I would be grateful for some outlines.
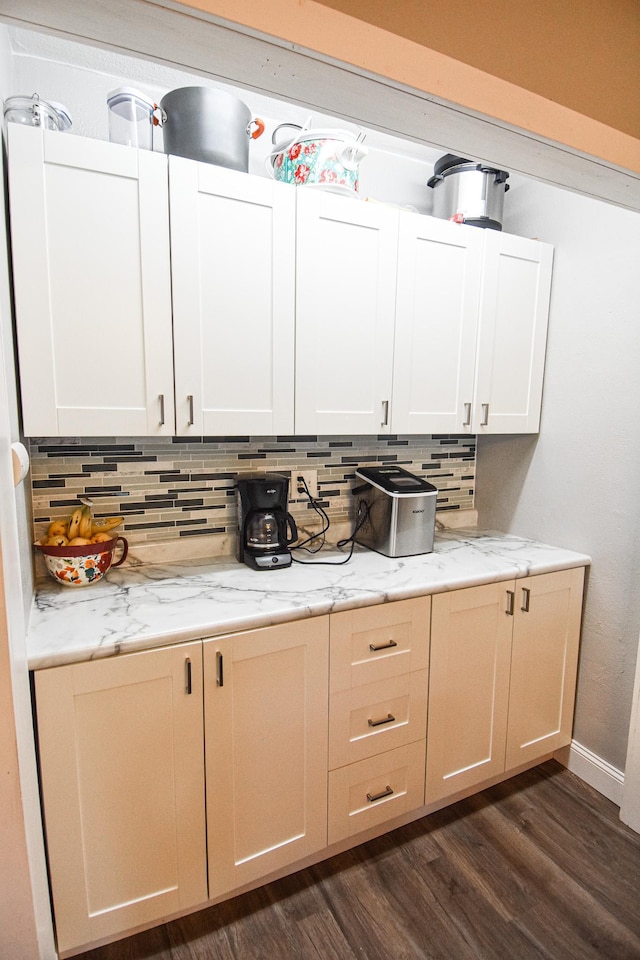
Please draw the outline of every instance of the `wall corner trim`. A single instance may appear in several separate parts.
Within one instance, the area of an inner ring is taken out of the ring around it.
[[[624,780],[624,773],[573,739],[570,745],[555,751],[554,758],[560,763],[618,806],[622,803]]]

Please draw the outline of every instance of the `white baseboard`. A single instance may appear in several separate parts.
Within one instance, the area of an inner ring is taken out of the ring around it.
[[[574,740],[571,745],[555,751],[554,758],[560,763],[614,803],[620,807],[622,801],[624,780],[624,773],[613,766],[603,759]]]

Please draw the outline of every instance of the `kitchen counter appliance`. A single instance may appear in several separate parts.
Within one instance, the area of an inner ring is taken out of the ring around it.
[[[447,153],[434,164],[434,175],[428,182],[428,186],[434,190],[433,203],[433,216],[442,219],[448,219],[483,228],[502,230],[502,219],[505,195],[510,188],[506,182],[509,176],[508,172]]]
[[[291,557],[289,546],[299,538],[294,518],[287,512],[289,478],[278,474],[257,474],[238,478],[236,486],[238,518],[238,530],[237,553],[238,560],[257,570],[274,569],[291,566]]]
[[[368,516],[355,536],[357,542],[389,557],[411,556],[433,552],[437,488],[431,484],[400,467],[392,466],[362,467],[356,470],[356,477],[365,483],[352,490],[365,504]]]

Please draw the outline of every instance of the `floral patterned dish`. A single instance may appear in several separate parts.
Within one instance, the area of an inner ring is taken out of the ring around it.
[[[123,536],[114,536],[111,540],[103,542],[84,545],[49,546],[37,543],[33,546],[43,554],[47,569],[52,578],[62,585],[76,587],[85,586],[99,581],[111,566],[116,567],[123,563],[128,553],[128,542]],[[118,543],[122,544],[122,553],[118,560],[113,563],[113,555]]]
[[[366,154],[366,148],[351,138],[319,132],[302,132],[294,142],[283,149],[272,154],[271,159],[273,175],[276,180],[299,185],[312,185],[338,188],[355,193],[359,191],[359,162]]]

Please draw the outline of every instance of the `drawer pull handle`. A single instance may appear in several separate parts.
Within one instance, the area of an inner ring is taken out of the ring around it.
[[[369,645],[370,650],[374,652],[395,647],[399,644],[391,639],[388,643],[382,644],[377,645],[373,643]]]
[[[188,426],[194,426],[194,399],[193,395],[188,395],[187,399],[189,407],[189,413]]]
[[[222,687],[224,685],[223,664],[223,654],[219,650],[216,654],[216,683],[218,687]]]
[[[465,403],[464,402],[465,418],[462,424],[464,426],[471,426],[471,412],[472,404],[469,402]]]
[[[514,591],[508,590],[506,591],[507,597],[507,603],[506,614],[512,616],[514,615],[514,611],[515,595]]]
[[[159,424],[162,427],[165,423],[165,399],[164,394],[159,394],[158,398],[160,407]]]
[[[192,695],[192,667],[190,658],[185,658],[185,669],[186,673],[185,682],[185,691],[187,695]]]
[[[368,725],[371,727],[376,727],[385,724],[389,723],[394,722],[396,718],[392,714],[388,713],[387,717],[376,720],[368,719]]]
[[[530,611],[530,588],[522,588],[522,600],[521,611],[527,613]]]
[[[387,786],[385,790],[378,794],[374,795],[367,793],[366,795],[368,802],[375,802],[386,797],[393,795],[394,791],[390,786]]]
[[[481,404],[483,413],[482,414],[482,418],[480,426],[488,426],[489,410],[489,405],[490,404],[486,403]]]

